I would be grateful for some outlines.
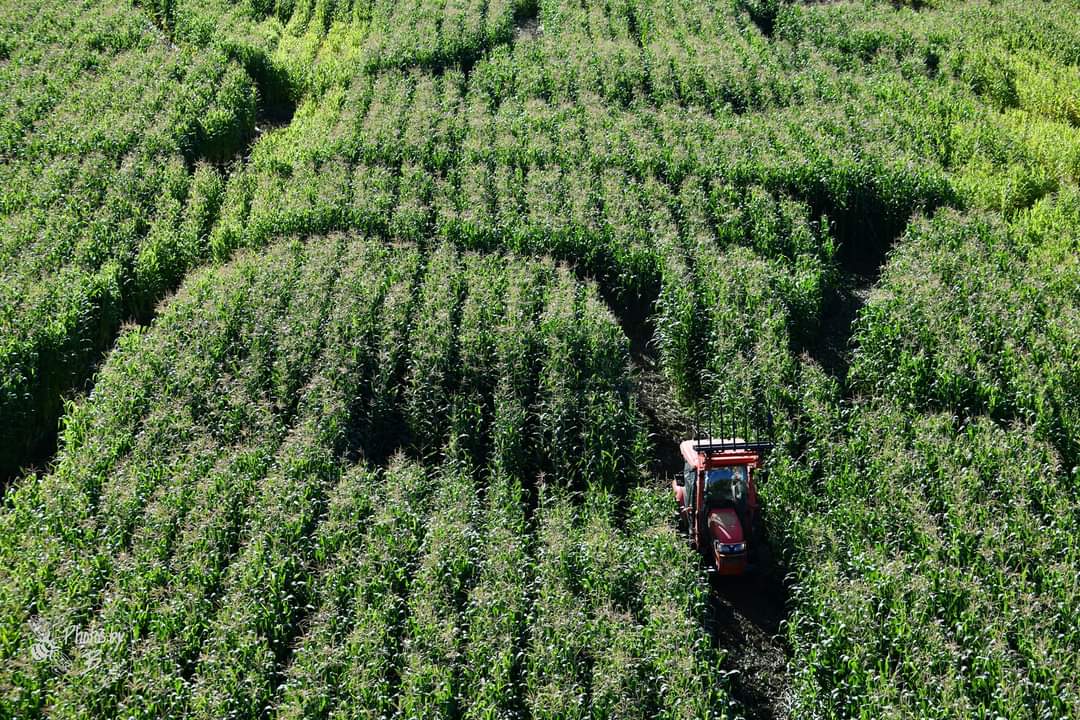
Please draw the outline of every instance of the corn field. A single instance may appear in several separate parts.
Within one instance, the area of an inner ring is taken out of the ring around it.
[[[795,0],[243,0],[0,0],[0,718],[436,718],[486,720],[589,718],[1080,718],[1080,11],[1066,0],[846,0],[824,3]],[[712,581],[675,520],[670,457],[704,407],[718,406],[775,444],[759,477],[769,597],[749,602],[780,609],[766,632],[782,663],[755,677],[757,647],[724,614],[741,586]]]

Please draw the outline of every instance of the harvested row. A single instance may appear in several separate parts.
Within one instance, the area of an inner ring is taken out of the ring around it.
[[[11,492],[2,525],[0,600],[3,607],[4,709],[24,717],[38,716],[46,704],[85,716],[248,713],[277,701],[282,670],[314,598],[322,560],[315,538],[350,458],[381,462],[401,446],[425,456],[439,451],[451,427],[510,439],[523,416],[534,433],[507,444],[501,460],[526,480],[542,470],[559,483],[626,482],[641,461],[637,414],[629,398],[626,340],[593,292],[550,263],[459,256],[450,248],[437,248],[426,264],[413,249],[336,236],[277,245],[260,256],[247,255],[217,271],[204,272],[187,285],[150,330],[128,332],[103,371],[91,399],[71,411],[56,471],[27,479]],[[123,632],[124,641],[107,662],[95,665],[65,637],[59,649],[71,656],[70,668],[32,660],[30,619],[50,627]],[[520,367],[521,388],[464,386],[475,377],[494,377],[493,365]],[[485,317],[495,319],[488,352],[477,351],[476,337]],[[443,397],[446,407],[418,404],[423,397]],[[429,341],[433,330],[447,332],[442,347]],[[476,415],[493,419],[495,430],[471,422]],[[570,352],[581,362],[576,374],[567,369]],[[601,458],[587,477],[583,458]],[[501,294],[491,290],[508,285],[505,316]],[[463,378],[455,361],[470,358]],[[522,310],[533,318],[519,327]],[[564,373],[570,385],[552,381]]]

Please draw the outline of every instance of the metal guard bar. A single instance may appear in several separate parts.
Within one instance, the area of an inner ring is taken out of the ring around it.
[[[713,452],[734,451],[746,451],[762,453],[770,451],[775,444],[771,442],[751,442],[741,441],[723,442],[725,441],[714,442],[710,440],[709,442],[703,442],[695,441],[694,445],[694,449],[699,452],[709,453]]]

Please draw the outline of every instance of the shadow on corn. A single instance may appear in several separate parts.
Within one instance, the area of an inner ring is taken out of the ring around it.
[[[834,379],[844,387],[851,358],[851,339],[854,334],[856,321],[869,296],[871,287],[875,281],[875,277],[842,272],[842,279],[827,294],[824,301],[821,323],[818,334],[802,348]]]
[[[824,295],[820,320],[809,336],[802,335],[797,352],[807,352],[842,387],[846,387],[847,373],[851,358],[851,341],[856,329],[856,321],[887,261],[889,252],[901,237],[910,219],[910,215],[890,215],[875,207],[868,216],[850,212],[834,212],[833,231],[839,243],[835,259],[835,274]],[[874,212],[879,212],[880,216],[875,219]]]

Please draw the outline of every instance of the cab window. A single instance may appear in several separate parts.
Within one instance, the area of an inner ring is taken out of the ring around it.
[[[746,467],[741,465],[720,467],[711,469],[706,472],[706,484],[705,493],[709,502],[740,505],[746,501],[748,490],[748,479]]]

